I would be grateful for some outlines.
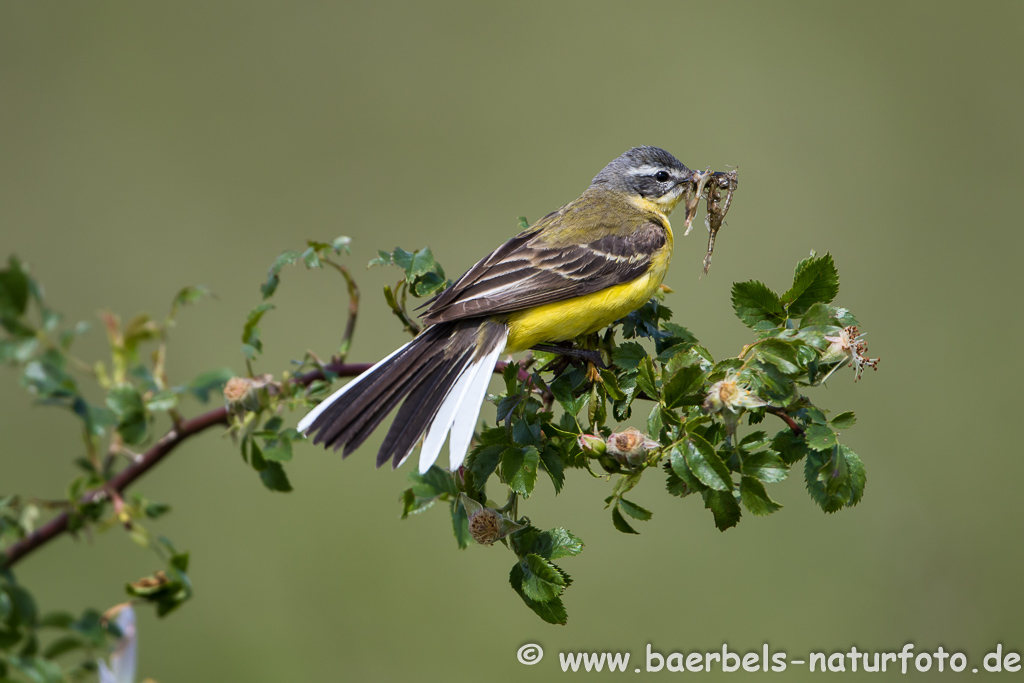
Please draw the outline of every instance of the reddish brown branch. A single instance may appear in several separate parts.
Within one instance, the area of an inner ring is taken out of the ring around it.
[[[782,408],[770,406],[765,409],[767,413],[773,414],[783,420],[791,430],[794,435],[799,436],[805,433],[803,428],[790,416]]]
[[[135,462],[124,469],[102,486],[87,492],[78,501],[83,505],[108,496],[109,492],[120,493],[155,466],[166,456],[185,440],[213,426],[228,424],[228,413],[226,407],[220,407],[188,420],[183,420],[162,437]],[[69,512],[63,512],[24,538],[6,548],[4,566],[11,567],[28,554],[67,531],[70,518]],[[370,368],[372,364],[354,364],[332,363],[325,366],[328,371],[343,377],[356,376]],[[296,377],[291,381],[304,386],[318,379],[324,379],[324,372],[317,370]]]

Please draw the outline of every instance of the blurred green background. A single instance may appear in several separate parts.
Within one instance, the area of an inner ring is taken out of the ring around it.
[[[587,542],[585,554],[563,563],[577,581],[567,595],[569,625],[549,627],[521,604],[506,582],[513,556],[501,546],[457,551],[443,510],[400,522],[397,498],[408,472],[375,471],[368,451],[346,461],[313,447],[300,448],[289,470],[295,492],[267,493],[227,440],[209,432],[178,451],[134,489],[176,509],[153,527],[192,552],[196,598],[166,620],[140,614],[140,675],[160,680],[503,680],[559,677],[556,652],[581,649],[658,650],[758,649],[764,641],[794,657],[812,650],[899,650],[905,642],[966,652],[975,666],[994,645],[1023,649],[1019,488],[1024,472],[1012,419],[1020,405],[1021,184],[1024,179],[1024,51],[1021,3],[272,3],[5,2],[0,8],[0,254],[18,253],[46,285],[50,302],[71,320],[94,319],[98,310],[162,312],[179,286],[206,283],[220,298],[183,312],[172,339],[169,369],[176,382],[223,364],[242,370],[239,329],[274,256],[309,239],[351,235],[365,302],[351,359],[375,361],[404,340],[379,291],[397,275],[361,267],[379,248],[431,246],[453,277],[515,232],[519,214],[534,219],[574,198],[604,164],[634,144],[665,146],[691,167],[739,165],[742,182],[709,277],[697,280],[706,239],[702,227],[677,244],[667,303],[718,357],[735,354],[749,336],[728,304],[731,282],[755,277],[784,290],[796,262],[812,249],[834,253],[844,284],[838,301],[858,315],[882,367],[856,384],[845,370],[814,396],[821,406],[858,412],[859,424],[844,436],[868,466],[868,488],[861,506],[826,517],[806,495],[799,472],[772,491],[786,509],[720,534],[698,500],[666,497],[656,475],[632,497],[656,513],[637,538],[616,533],[601,502],[610,485],[577,472],[557,500],[545,480],[523,510],[540,526],[566,525]],[[61,538],[17,567],[45,608],[105,607],[123,599],[123,584],[158,568],[156,560],[116,531],[90,539]],[[80,448],[77,420],[56,409],[32,406],[11,369],[0,370],[0,490],[60,497]],[[278,372],[307,349],[329,355],[342,330],[346,301],[337,275],[291,269],[263,326],[267,352],[257,371]],[[515,661],[516,650],[527,641],[543,644],[548,658],[528,670]],[[102,332],[95,327],[78,350],[86,358],[104,354]]]

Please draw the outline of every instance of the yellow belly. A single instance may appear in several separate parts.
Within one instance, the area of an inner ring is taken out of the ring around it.
[[[506,352],[513,353],[527,349],[537,344],[569,340],[597,331],[645,304],[662,282],[667,271],[671,253],[672,240],[670,233],[667,247],[654,259],[648,272],[635,280],[583,296],[544,305],[511,314],[506,321],[510,328],[506,348]]]

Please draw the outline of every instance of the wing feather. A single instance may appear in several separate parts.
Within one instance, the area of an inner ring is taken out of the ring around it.
[[[545,235],[541,230],[528,231],[514,238],[477,264],[461,278],[432,302],[423,319],[429,324],[480,316],[506,313],[584,295],[636,279],[649,269],[652,257],[667,243],[666,229],[660,223],[648,220],[640,224],[637,229],[625,233],[615,232],[582,244],[553,244],[543,239]]]

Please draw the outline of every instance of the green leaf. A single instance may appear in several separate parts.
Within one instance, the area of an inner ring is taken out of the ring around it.
[[[584,392],[578,396],[574,395],[574,383],[570,373],[564,373],[549,384],[552,394],[566,413],[576,416],[580,411],[590,400],[590,392]]]
[[[525,576],[521,561],[517,562],[511,570],[509,580],[514,591],[519,595],[526,605],[545,621],[552,624],[564,625],[567,621],[567,613],[560,598],[555,598],[547,602],[538,602],[531,599],[524,593],[523,586]]]
[[[814,451],[809,452],[805,465],[805,482],[808,492],[815,501],[826,513],[833,513],[845,506],[854,506],[862,497],[866,477],[862,463],[853,451],[841,445],[831,451],[826,453]]]
[[[638,367],[637,380],[637,387],[643,391],[647,396],[653,400],[659,400],[660,394],[656,382],[656,375],[652,360],[649,356],[645,356],[641,361]]]
[[[825,425],[817,424],[812,424],[807,428],[805,436],[806,442],[809,447],[818,451],[825,451],[833,448],[838,444],[837,436],[833,430]]]
[[[8,261],[8,268],[0,271],[0,316],[20,317],[26,312],[30,289],[30,284],[27,272],[23,267],[21,262],[16,256],[10,255]]]
[[[318,268],[322,267],[317,251],[312,247],[308,247],[302,254],[302,259],[307,268]]]
[[[666,487],[667,491],[672,495],[680,497],[686,497],[695,491],[689,487],[687,483],[680,478],[674,471],[669,463],[665,463],[664,468],[667,474]]]
[[[468,459],[469,467],[475,481],[481,487],[495,470],[506,447],[503,445],[481,445],[474,448]],[[504,429],[499,430],[504,433]]]
[[[706,508],[712,511],[715,521],[716,527],[723,532],[737,524],[742,514],[738,503],[732,492],[728,491],[706,490],[703,494]]]
[[[264,485],[271,491],[288,492],[293,490],[283,468],[278,461],[265,461],[265,467],[260,472],[260,478]]]
[[[848,429],[854,425],[856,421],[855,412],[849,411],[848,412],[844,412],[837,415],[830,421],[831,426],[835,429],[841,430]]]
[[[293,456],[291,440],[286,438],[271,439],[262,450],[263,457],[267,460],[271,461],[284,462],[292,460]]]
[[[552,445],[548,442],[540,452],[540,462],[543,467],[550,477],[555,490],[556,495],[561,492],[564,482],[564,464],[560,452]]]
[[[686,486],[690,492],[707,490],[707,486],[695,476],[686,461],[683,450],[674,447],[670,452],[670,456],[668,465],[671,470]]]
[[[233,370],[225,367],[203,372],[193,379],[185,388],[197,398],[200,402],[204,403],[208,402],[210,393],[215,392],[220,393],[229,379],[235,375]]]
[[[788,343],[778,339],[766,339],[754,348],[755,354],[762,362],[771,364],[784,374],[791,376],[802,374],[803,370],[800,365],[798,358],[798,347],[793,343]]]
[[[632,370],[638,368],[640,364],[648,355],[643,346],[636,342],[626,342],[615,348],[612,352],[612,358],[615,366],[622,370]]]
[[[612,518],[614,527],[620,532],[630,534],[639,534],[625,519],[619,510],[618,505],[612,508]]]
[[[48,659],[54,659],[69,652],[85,647],[85,643],[79,638],[75,636],[63,636],[49,644],[43,652],[43,656]]]
[[[624,498],[619,498],[619,505],[624,512],[635,519],[642,521],[649,521],[652,517],[653,513],[642,507]]]
[[[789,466],[797,462],[808,454],[809,450],[804,437],[795,435],[788,429],[786,429],[777,433],[772,442],[772,450],[778,453],[783,462]]]
[[[446,494],[456,496],[457,492],[452,476],[447,471],[436,465],[432,465],[426,473],[421,474],[415,471],[409,473],[408,477],[414,484],[412,490],[419,498],[431,498]]]
[[[107,406],[117,417],[117,431],[127,444],[138,444],[145,438],[147,427],[146,413],[140,394],[133,386],[125,384],[112,388],[108,393],[106,399]]]
[[[857,505],[862,499],[866,483],[866,472],[863,464],[858,455],[847,446],[840,444],[839,449],[846,461],[849,474],[849,494],[847,500],[846,505],[850,507]]]
[[[766,483],[776,483],[785,479],[789,473],[789,469],[776,452],[765,450],[743,456],[742,473]]]
[[[179,399],[178,394],[169,390],[165,390],[156,393],[147,400],[145,406],[148,411],[157,412],[167,411],[176,407]]]
[[[799,317],[815,303],[830,303],[839,292],[839,277],[831,255],[827,253],[819,258],[812,257],[803,260],[797,265],[792,286],[782,297],[782,301],[788,305],[789,316]]]
[[[699,365],[689,365],[682,368],[671,377],[663,386],[663,399],[666,407],[672,409],[687,405],[697,405],[701,403],[703,397],[701,396],[705,374]]]
[[[502,475],[509,487],[524,497],[529,497],[535,486],[540,457],[537,448],[531,446],[524,448],[508,448],[502,455]]]
[[[704,484],[709,488],[720,491],[731,491],[733,485],[730,470],[717,454],[713,446],[697,434],[690,433],[684,444],[685,459],[690,471]]]
[[[471,537],[469,532],[467,511],[457,498],[450,502],[450,508],[452,517],[453,531],[457,544],[460,549],[465,549],[469,544]]]
[[[760,516],[766,516],[780,509],[782,506],[771,499],[768,495],[763,484],[758,480],[749,476],[744,476],[741,478],[740,489],[741,498],[744,505],[752,514]]]
[[[244,345],[251,347],[256,352],[262,352],[262,344],[258,324],[260,320],[266,312],[273,309],[273,305],[264,303],[257,306],[248,314],[241,338]]]
[[[301,256],[298,251],[285,251],[277,257],[270,267],[266,282],[261,285],[261,291],[264,301],[274,294],[280,281],[279,276],[280,270],[286,265],[294,264]]]
[[[555,528],[538,534],[531,546],[530,551],[550,560],[558,559],[562,557],[579,555],[582,551],[584,545],[583,541],[564,528]]]
[[[426,247],[414,253],[407,271],[408,278],[414,278],[431,271],[435,268],[435,259],[429,247]]]
[[[737,317],[747,326],[753,328],[759,323],[765,322],[774,327],[782,323],[785,318],[786,314],[779,297],[775,292],[759,281],[753,280],[734,284],[732,290],[732,304]]]
[[[524,559],[524,575],[522,588],[525,595],[536,602],[547,602],[560,596],[567,585],[562,573],[549,561],[536,554],[528,554]]]

